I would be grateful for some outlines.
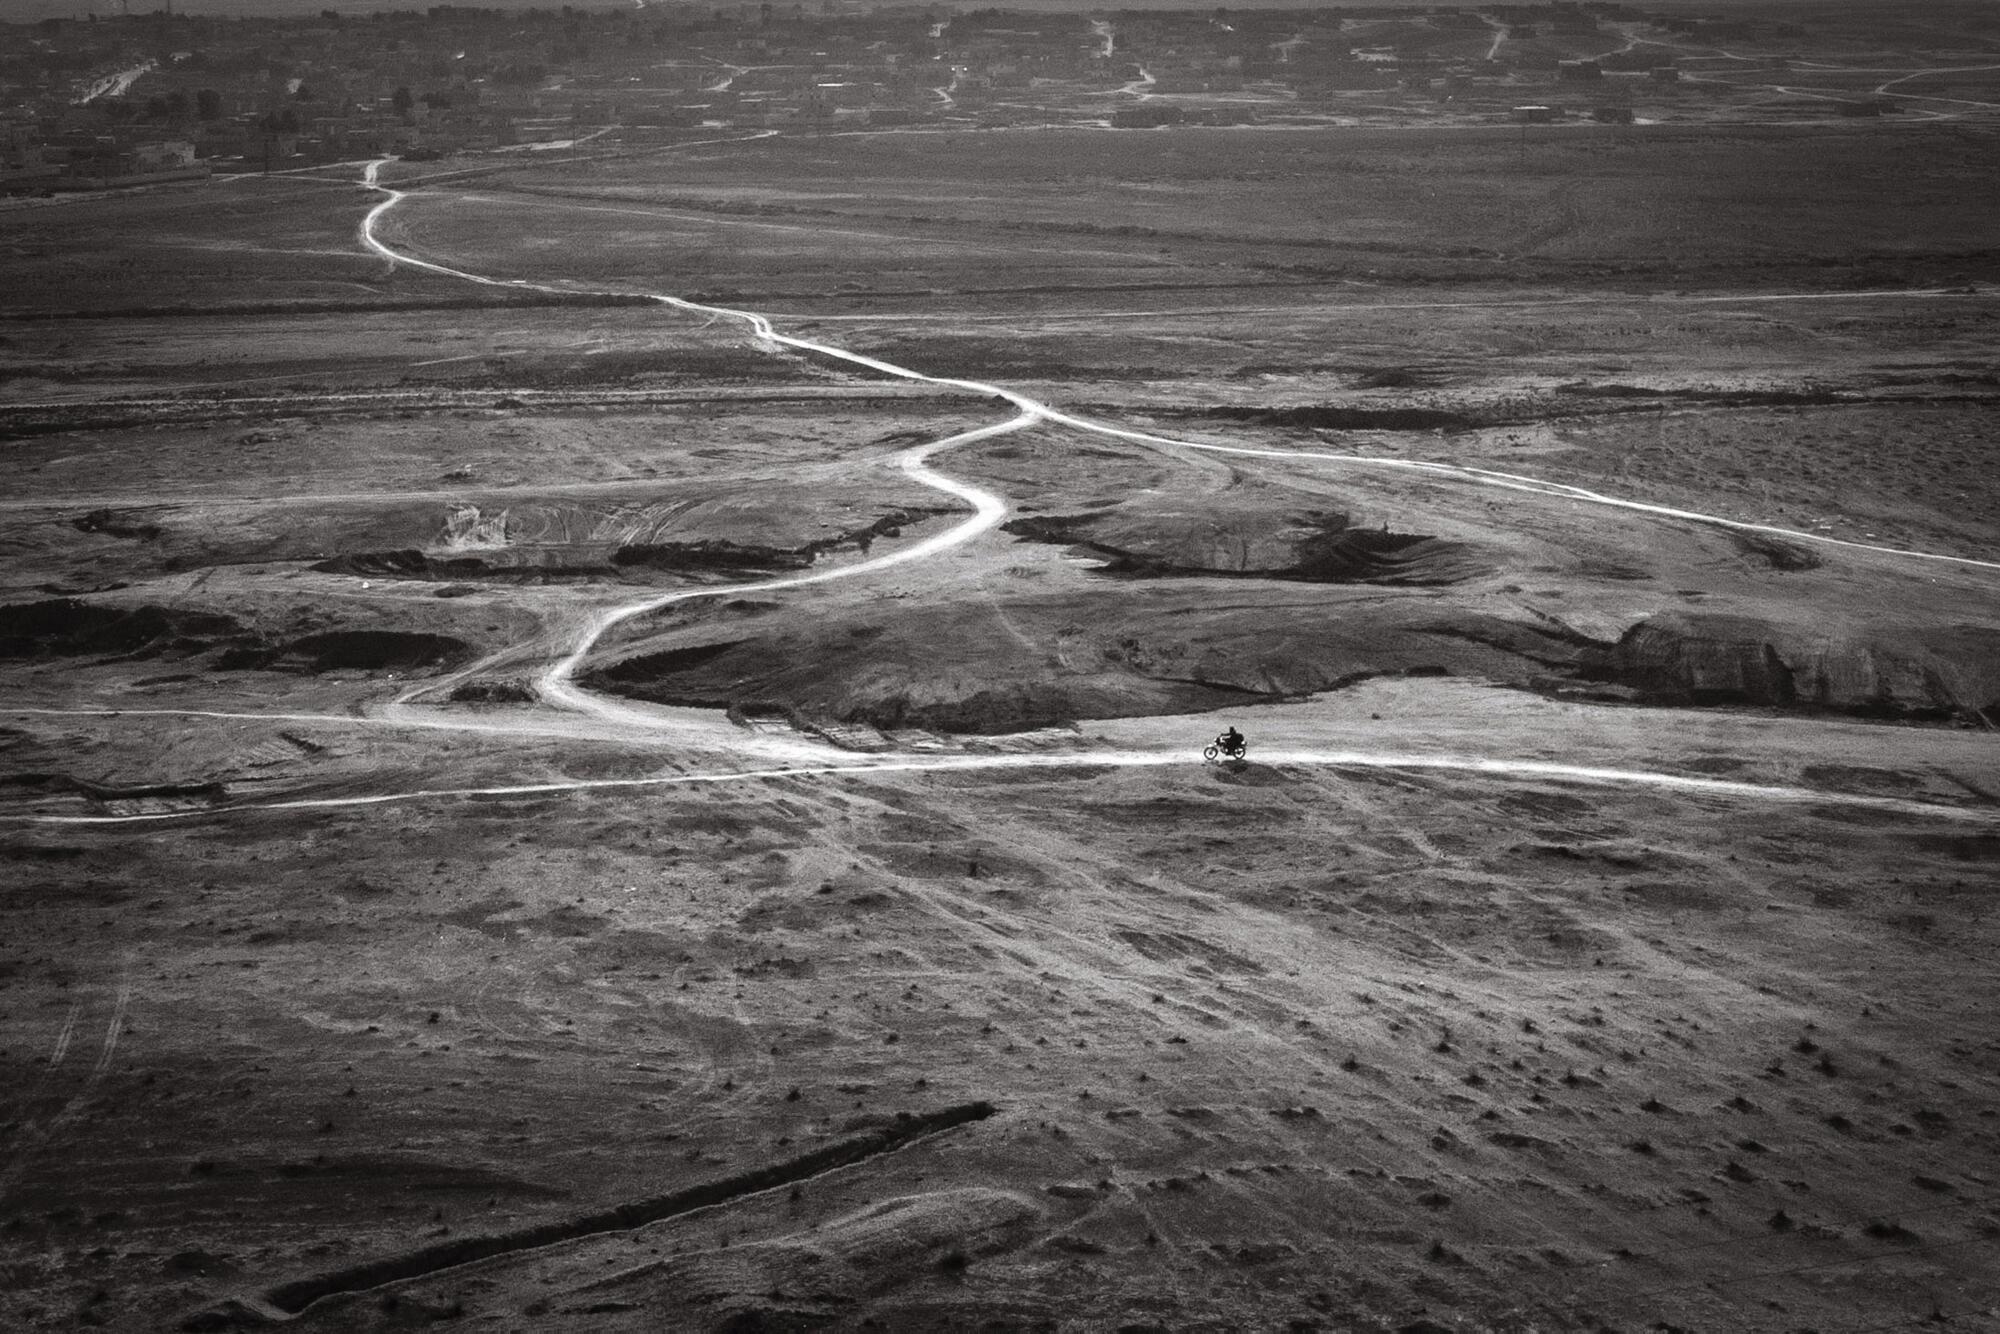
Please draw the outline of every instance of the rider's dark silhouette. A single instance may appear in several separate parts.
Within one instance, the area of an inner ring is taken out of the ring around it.
[[[1244,748],[1244,737],[1231,725],[1226,731],[1217,737],[1217,745],[1226,753],[1234,753]]]

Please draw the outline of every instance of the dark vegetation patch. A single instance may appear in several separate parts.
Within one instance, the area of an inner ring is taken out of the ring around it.
[[[45,863],[66,863],[80,860],[87,855],[85,848],[65,845],[38,845],[10,843],[0,845],[0,860]]]
[[[727,573],[740,571],[771,572],[804,569],[812,563],[813,555],[802,549],[786,549],[753,544],[744,544],[725,539],[706,539],[697,541],[626,545],[612,555],[612,564],[619,567],[640,566],[657,569]]]
[[[532,703],[537,697],[532,687],[520,681],[482,679],[464,682],[450,692],[449,699],[454,702],[484,704]]]
[[[2000,835],[1986,834],[1967,835],[1933,835],[1913,836],[1909,841],[1920,849],[1954,860],[1967,862],[1986,861],[2000,861]]]
[[[466,642],[437,634],[376,630],[330,631],[301,638],[269,651],[262,662],[231,664],[320,673],[337,670],[407,670],[443,665],[467,656],[471,650]]]
[[[1761,562],[1773,570],[1781,572],[1800,572],[1821,567],[1825,563],[1817,554],[1802,544],[1784,541],[1770,535],[1740,530],[1731,533],[1732,539],[1738,550],[1748,557]]]
[[[135,607],[104,606],[68,598],[0,607],[0,658],[20,659],[47,656],[106,656],[151,655],[170,651],[201,652],[217,643],[250,639],[242,625],[229,616],[147,604]]]
[[[739,640],[668,650],[625,658],[606,667],[595,675],[611,681],[647,681],[700,666],[748,642]],[[746,706],[743,711],[748,716],[763,716],[772,711],[769,707]]]
[[[159,526],[111,509],[96,509],[74,520],[72,526],[85,533],[96,533],[114,537],[148,541],[159,538],[163,531]]]
[[[1357,374],[1355,383],[1362,388],[1429,388],[1448,383],[1451,377],[1448,372],[1432,368],[1391,366],[1371,369]]]
[[[91,657],[106,659],[146,659],[166,655],[192,657],[220,650],[212,665],[218,670],[262,669],[317,672],[336,670],[408,670],[445,664],[468,656],[472,646],[443,635],[383,630],[328,631],[274,644],[227,615],[146,604],[134,607],[107,606],[68,598],[0,607],[0,659]]]
[[[1131,578],[1194,577],[1234,577],[1322,583],[1427,586],[1454,584],[1485,570],[1464,546],[1430,536],[1352,527],[1344,515],[1319,512],[1291,516],[1296,535],[1251,546],[1221,530],[1210,541],[1133,539],[1115,531],[1105,514],[1035,516],[1008,521],[1001,530],[1024,540],[1071,545],[1104,559],[1100,574]]]

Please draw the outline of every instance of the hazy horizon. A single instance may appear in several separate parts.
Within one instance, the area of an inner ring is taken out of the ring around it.
[[[421,12],[434,6],[430,3],[382,3],[378,0],[355,4],[330,3],[326,0],[173,0],[171,7],[175,13],[219,17],[310,17],[329,9],[344,15],[361,16],[381,12]],[[168,7],[164,0],[137,0],[126,6],[118,0],[0,0],[0,22],[32,22],[40,19],[156,13]],[[1184,0],[1121,0],[1113,4],[1085,3],[1080,0],[1012,0],[998,4],[984,4],[971,0],[939,0],[930,7],[963,11],[980,8],[1098,13],[1122,10],[1200,10],[1214,7]],[[1261,0],[1257,4],[1224,6],[1237,9],[1350,9],[1405,8],[1415,11],[1478,6],[1441,5],[1414,0]],[[1746,11],[1823,6],[1827,0],[1649,0],[1642,8],[1657,10]],[[461,7],[495,9],[560,9],[563,0],[459,0]],[[674,8],[674,4],[631,0],[629,5],[594,3],[572,5],[575,9],[598,12],[619,8]],[[1980,0],[1931,0],[1940,8],[1977,4]],[[746,8],[753,0],[725,0],[713,8]],[[892,2],[867,7],[872,8],[902,7]],[[855,12],[843,5],[842,12]]]

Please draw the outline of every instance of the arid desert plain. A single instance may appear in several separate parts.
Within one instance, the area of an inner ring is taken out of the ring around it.
[[[2000,132],[1962,107],[2000,104],[1995,73],[1901,117],[1712,123],[728,132],[598,152],[370,162],[0,206],[0,1063],[0,1324],[11,1329],[549,1329],[1864,1331],[2000,1328],[2000,1058],[1993,907],[2000,829]],[[1205,764],[1201,747],[1228,724],[1248,734],[1247,764]]]

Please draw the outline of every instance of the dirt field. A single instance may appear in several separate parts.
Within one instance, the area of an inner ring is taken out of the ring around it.
[[[1994,867],[2000,844],[2000,482],[1995,482],[1996,200],[1987,131],[1943,124],[1552,136],[1368,130],[783,137],[592,166],[535,166],[416,190],[382,219],[380,244],[511,288],[389,263],[354,235],[380,191],[255,180],[2,213],[0,592],[0,1325],[24,1329],[304,1328],[1806,1331],[2000,1323]],[[1200,747],[1228,723],[1249,734],[1247,765],[1203,764]]]

